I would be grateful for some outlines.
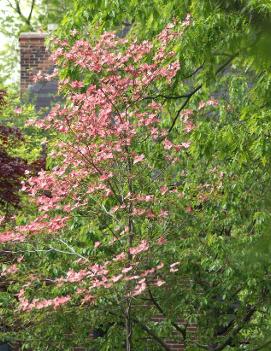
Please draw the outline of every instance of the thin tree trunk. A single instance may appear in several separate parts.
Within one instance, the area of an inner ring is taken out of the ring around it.
[[[126,319],[125,323],[126,329],[126,351],[132,351],[132,334],[133,328],[132,317],[132,299],[133,298],[129,297],[131,290],[131,282],[128,282],[127,287],[128,296],[127,300],[126,315]],[[129,263],[131,261],[132,257],[129,251],[129,249],[133,246],[134,232],[134,227],[132,217],[133,206],[130,202],[128,212],[128,220],[129,236],[128,241],[129,239],[128,259]],[[128,185],[129,191],[132,195],[133,191],[133,188],[131,176],[132,170],[132,163],[128,147],[126,148],[127,154],[128,168],[129,172],[128,179]]]
[[[131,309],[131,301],[129,300],[127,305],[126,314],[125,326],[126,330],[126,351],[132,351],[132,326]]]

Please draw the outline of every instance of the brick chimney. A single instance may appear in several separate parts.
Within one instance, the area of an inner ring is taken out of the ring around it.
[[[52,73],[53,67],[49,60],[50,53],[45,46],[45,40],[47,36],[47,33],[22,33],[19,38],[20,50],[20,86],[21,96],[27,99],[35,105],[37,109],[49,107],[52,103],[57,91],[57,81],[51,81],[49,82],[45,81],[34,83],[32,78],[40,71],[44,73]]]
[[[21,92],[25,92],[31,84],[33,85],[32,77],[40,70],[45,71],[49,68],[49,64],[48,60],[49,56],[49,52],[46,50],[45,43],[46,33],[22,33],[19,39],[20,43],[20,47],[21,79],[20,84]]]

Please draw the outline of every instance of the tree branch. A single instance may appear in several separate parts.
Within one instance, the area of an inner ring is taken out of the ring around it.
[[[246,314],[242,320],[240,324],[235,327],[232,332],[226,339],[222,344],[218,345],[213,348],[209,349],[212,351],[222,351],[225,347],[229,345],[234,337],[240,332],[247,322],[249,322],[253,315],[256,311],[256,307],[254,306],[249,308]]]
[[[186,80],[190,78],[200,71],[204,66],[204,63],[197,68],[191,73],[187,76],[182,79],[185,80]]]
[[[186,99],[179,109],[176,114],[168,131],[168,133],[170,133],[174,127],[181,112],[186,106],[189,102],[192,97],[196,92],[202,88],[202,84],[200,84],[200,85],[193,90],[193,91],[188,94]]]
[[[24,16],[24,14],[23,14],[20,6],[20,2],[19,0],[15,0],[15,5],[12,4],[11,1],[8,0],[8,3],[11,8],[18,14],[22,21],[26,23],[29,27],[29,29],[33,31],[34,29],[31,24],[31,19],[33,12],[34,7],[35,5],[35,1],[37,0],[32,0],[30,11],[28,17]]]
[[[29,24],[30,24],[33,11],[35,4],[35,0],[32,0],[30,11],[27,19]]]
[[[154,341],[164,348],[166,351],[170,351],[171,350],[167,344],[155,333],[147,326],[142,322],[136,318],[133,318],[132,320],[141,327],[142,331],[143,330],[152,337]]]
[[[163,310],[162,308],[154,297],[148,284],[148,290],[150,298],[154,305],[161,314],[166,318],[167,318],[166,314]],[[180,332],[184,341],[186,338],[186,329],[183,325],[182,327],[180,326],[176,323],[172,321],[170,321],[173,327],[179,332]]]
[[[194,94],[202,88],[203,84],[202,83],[196,87],[193,91],[187,94],[186,95],[186,99],[179,109],[176,114],[168,131],[168,133],[170,133],[174,127],[181,112],[186,106],[187,105]],[[228,66],[231,61],[238,55],[236,54],[234,54],[224,63],[218,68],[215,74],[217,75],[218,74],[224,70],[224,68]]]

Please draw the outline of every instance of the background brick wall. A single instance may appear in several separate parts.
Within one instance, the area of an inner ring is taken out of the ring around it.
[[[36,83],[33,82],[33,77],[40,71],[44,73],[52,73],[54,68],[49,60],[50,54],[45,45],[46,33],[22,33],[19,38],[20,50],[20,84],[21,96],[34,104],[39,111],[42,108],[49,108],[52,103],[56,100],[57,87],[57,83],[55,80],[49,81],[40,81]]]

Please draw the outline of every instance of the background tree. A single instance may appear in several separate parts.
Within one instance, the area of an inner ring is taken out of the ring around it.
[[[19,34],[23,32],[48,31],[48,24],[58,24],[66,13],[71,4],[71,1],[59,0],[3,0],[0,12],[0,32],[6,40],[5,45],[1,47],[0,56],[0,84],[5,85],[8,83],[14,82],[18,83],[19,77]]]

